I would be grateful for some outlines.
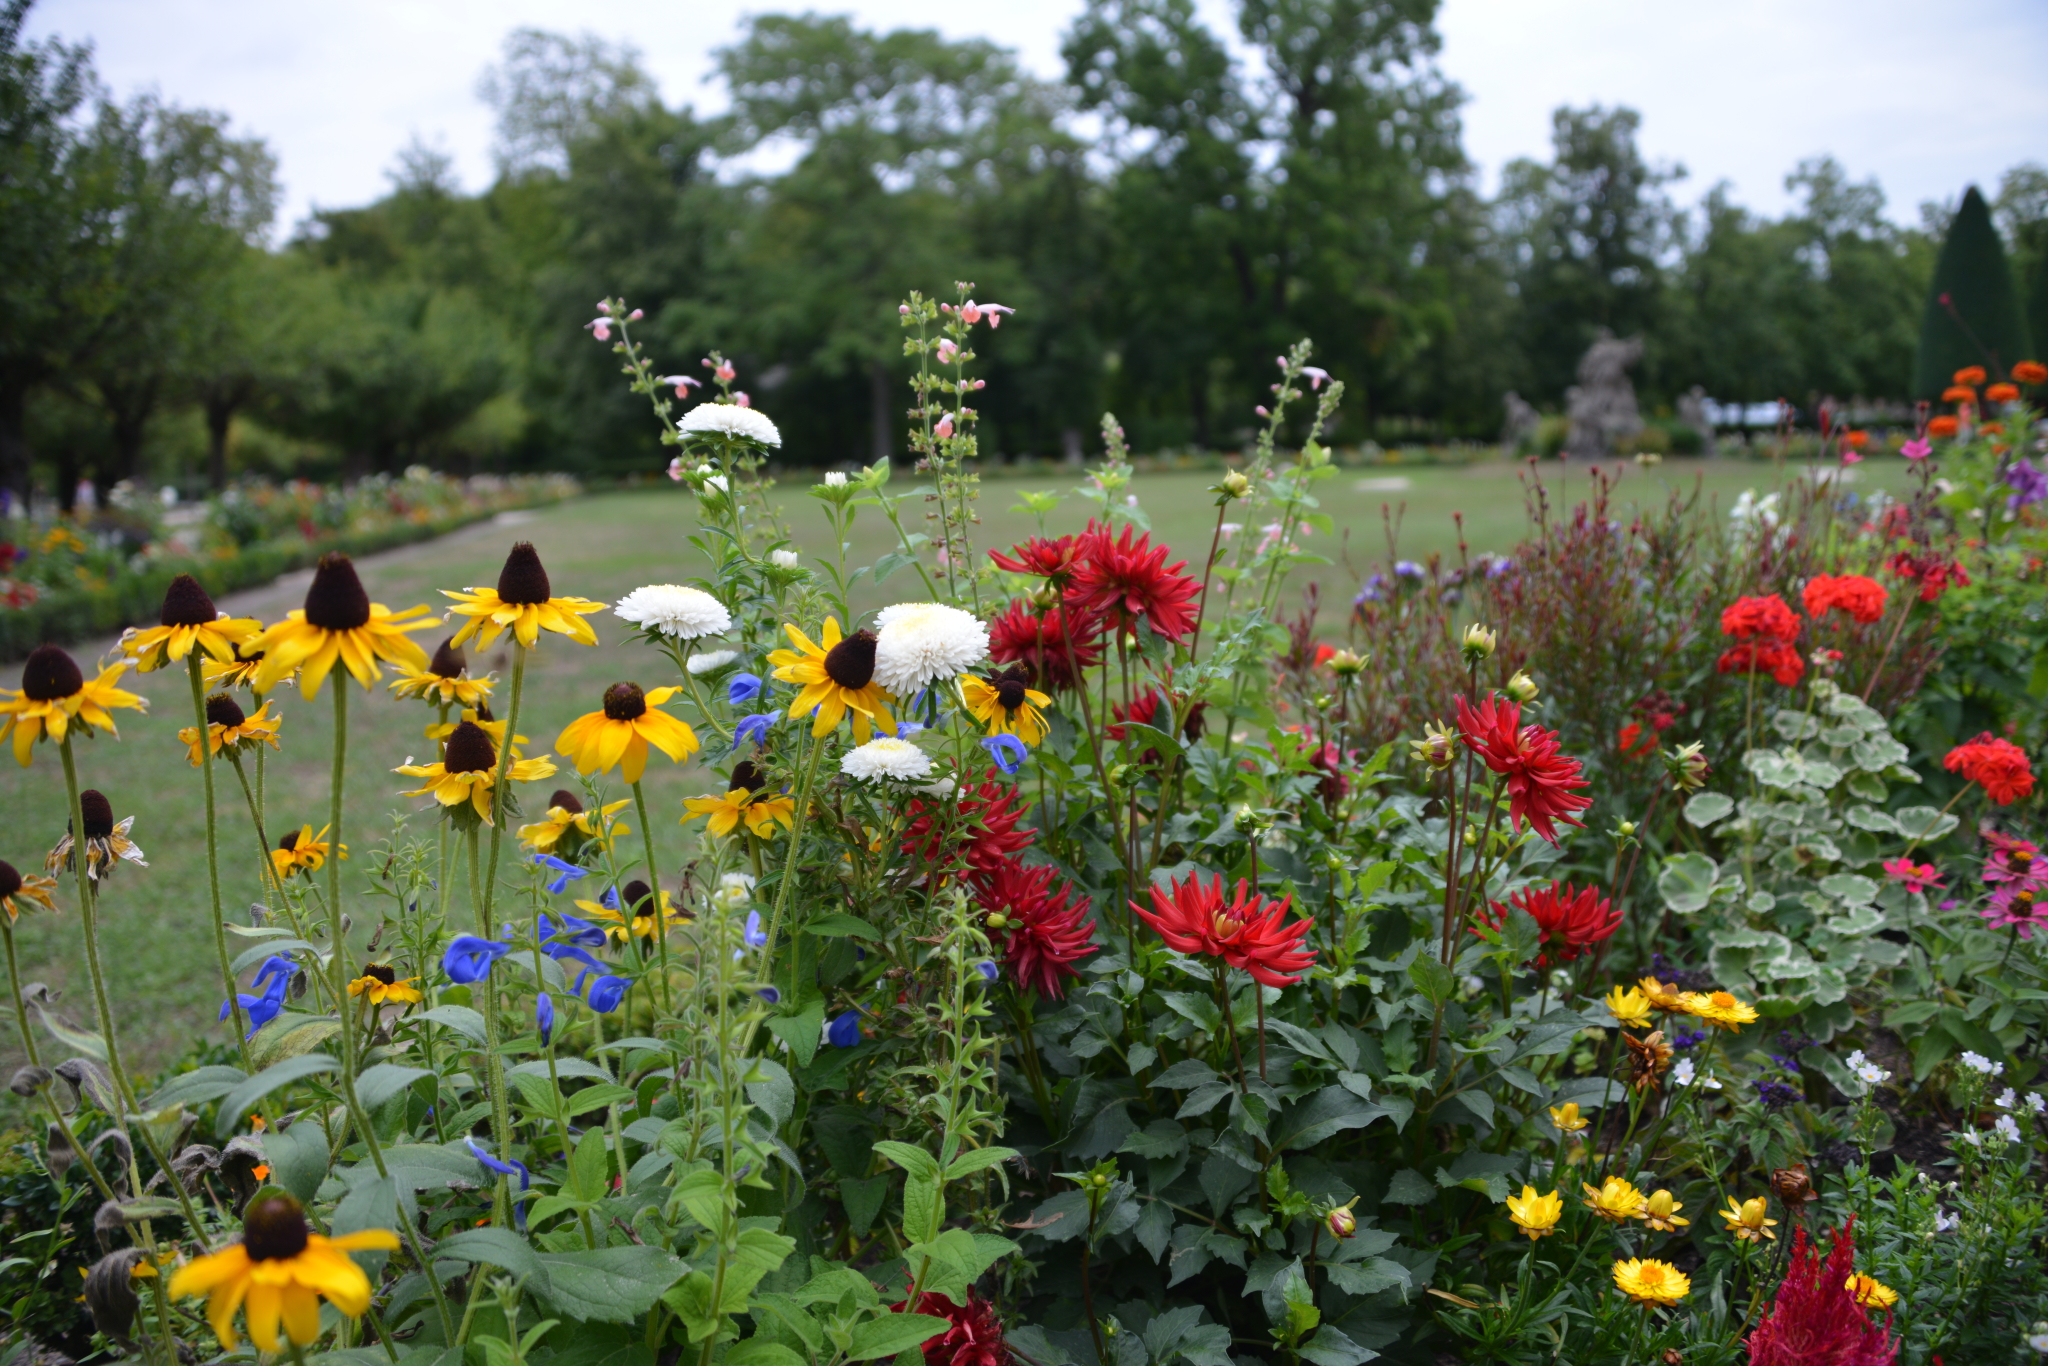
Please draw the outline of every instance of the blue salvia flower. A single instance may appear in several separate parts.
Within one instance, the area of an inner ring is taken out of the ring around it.
[[[974,965],[987,984],[994,985],[1000,980],[1000,968],[992,961],[985,960]]]
[[[762,696],[767,689],[763,679],[754,674],[742,672],[735,675],[729,680],[727,688],[729,705],[737,706]]]
[[[471,1153],[484,1168],[499,1175],[510,1176],[516,1175],[519,1179],[519,1195],[514,1200],[515,1219],[518,1230],[523,1233],[527,1227],[527,1212],[523,1197],[529,1191],[531,1183],[531,1173],[525,1165],[515,1159],[497,1159],[470,1137],[465,1141]]]
[[[272,955],[260,966],[252,981],[252,987],[261,990],[268,980],[274,977],[288,981],[298,970],[298,965],[290,957]]]
[[[245,1039],[252,1039],[259,1030],[273,1020],[282,1012],[291,977],[297,968],[289,960],[274,956],[266,960],[254,983],[260,985],[269,977],[269,986],[259,994],[237,993],[236,998],[251,1023]],[[218,1018],[225,1022],[232,1013],[231,1003],[224,1001]]]
[[[769,730],[779,717],[776,712],[765,712],[745,717],[735,724],[733,747],[735,753],[742,742],[750,742],[758,747],[765,745]]]
[[[589,870],[567,862],[551,854],[537,853],[532,856],[533,863],[549,868],[558,875],[545,885],[549,894],[561,894],[569,883],[589,876]]]
[[[744,948],[734,950],[734,961],[741,961],[745,955],[745,948],[761,949],[767,946],[767,939],[765,928],[758,910],[751,910],[748,915],[743,932]]]
[[[754,993],[757,997],[771,1005],[778,1005],[782,999],[778,989],[771,986],[758,989]]]
[[[555,1023],[555,1009],[550,995],[544,992],[537,995],[536,1008],[536,1021],[541,1042],[544,1046],[551,1042],[552,1031]]]
[[[634,983],[633,979],[615,975],[601,975],[592,981],[585,999],[592,1008],[600,1013],[609,1013],[617,1009]],[[586,973],[578,975],[577,988],[581,992],[583,980],[591,975]]]
[[[465,934],[454,937],[444,955],[441,968],[451,980],[460,984],[472,984],[487,976],[493,963],[510,952],[510,944]]]
[[[555,949],[564,945],[573,945],[589,948],[603,947],[607,939],[604,929],[565,912],[555,917],[544,911],[536,919],[544,951],[555,957]],[[561,944],[553,944],[546,941],[557,941]]]
[[[983,737],[979,742],[988,752],[998,767],[1005,775],[1014,776],[1029,758],[1029,748],[1020,738],[1012,734],[1005,733]]]
[[[826,1041],[836,1047],[851,1048],[861,1041],[860,1013],[856,1008],[845,1012],[831,1020],[825,1030]]]

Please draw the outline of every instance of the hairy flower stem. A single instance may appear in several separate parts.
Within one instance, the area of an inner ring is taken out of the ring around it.
[[[645,862],[652,899],[650,911],[653,921],[659,960],[660,997],[663,1011],[673,1013],[673,1002],[669,958],[668,938],[669,930],[662,906],[662,892],[658,873],[651,825],[641,783],[637,781],[631,784],[638,817],[641,824]],[[625,911],[629,927],[633,908],[628,907]],[[600,810],[599,823],[603,819]]]
[[[789,849],[766,933],[763,953],[770,984],[774,979],[773,957],[777,933],[788,905],[796,875],[800,844],[807,822],[811,791],[826,742],[826,736],[814,735],[800,780],[792,826],[789,832]],[[793,984],[797,966],[793,951],[789,965]]]
[[[1901,594],[1904,605],[1866,684],[1860,698],[1867,703],[1898,639],[1912,611],[1912,598]]]
[[[326,863],[328,893],[326,898],[331,954],[328,985],[338,1013],[345,1017],[349,976],[340,875],[348,716],[346,677],[334,678],[334,731],[331,774],[330,817],[331,842]],[[345,1074],[352,1077],[356,1069],[356,1050],[352,1031],[344,1027],[341,1031]]]
[[[1195,623],[1192,631],[1188,648],[1188,662],[1193,665],[1197,657],[1213,570],[1219,556],[1222,528],[1228,506],[1228,502],[1218,502],[1216,523],[1212,536],[1212,543],[1205,564]]]
[[[481,914],[488,924],[494,903],[502,837],[509,808],[509,771],[521,706],[524,676],[529,649],[514,636],[514,660],[510,697],[503,739],[497,754],[497,766],[492,785],[492,799],[497,819],[493,820],[488,862],[483,885]],[[489,928],[478,931],[487,938],[491,937]]]
[[[201,669],[202,652],[195,649],[186,656],[198,738],[196,746],[203,782],[207,867],[214,944],[219,971],[244,1069],[253,1073],[254,1069],[247,1037],[249,1033],[227,951],[219,871],[216,798],[210,736]]]
[[[32,1066],[41,1067],[39,1052],[30,1027],[24,1002],[12,921],[0,917],[0,939],[4,939],[10,989],[17,1025],[27,1057]],[[83,1162],[88,1176],[105,1201],[117,1199],[91,1156],[79,1143],[48,1089],[43,1094],[53,1122],[76,1157]]]
[[[1235,1020],[1233,1005],[1228,991],[1226,979],[1227,968],[1219,958],[1216,965],[1214,982],[1222,1017],[1222,1022],[1230,1040],[1235,1068],[1241,1094],[1248,1094],[1248,1083]]]
[[[481,1011],[485,1027],[485,1085],[492,1113],[492,1137],[501,1155],[508,1150],[512,1135],[502,1058],[499,1045],[498,1001],[493,971],[489,968],[479,982]],[[480,863],[480,837],[474,825],[466,833],[469,872],[477,934],[486,940],[493,937]],[[493,1221],[502,1228],[509,1221],[509,1178],[499,1174],[493,1204]]]
[[[1094,713],[1090,705],[1086,681],[1077,662],[1073,647],[1071,614],[1063,610],[1062,642],[1067,657],[1069,670],[1081,705],[1084,726],[1096,775],[1107,788],[1107,774]],[[1135,914],[1127,903],[1123,915],[1127,944],[1127,961],[1135,962]],[[1126,846],[1120,837],[1115,843],[1120,855]],[[1113,804],[1107,808],[1114,811]]]

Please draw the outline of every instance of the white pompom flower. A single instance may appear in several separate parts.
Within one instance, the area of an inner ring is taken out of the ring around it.
[[[729,403],[707,402],[690,409],[677,424],[683,436],[708,436],[744,440],[763,447],[778,448],[782,445],[779,431],[768,417],[756,410]]]
[[[731,628],[732,620],[728,609],[709,593],[693,587],[670,584],[656,584],[635,589],[613,607],[614,614],[624,620],[676,639],[689,640],[723,634]]]
[[[693,675],[702,675],[714,672],[736,661],[739,657],[738,651],[725,649],[691,655],[687,661],[687,670]]]
[[[936,603],[899,603],[883,609],[877,619],[875,680],[898,697],[907,697],[931,683],[956,676],[988,657],[989,638],[987,628],[967,611]]]
[[[849,751],[841,761],[842,772],[850,778],[868,781],[887,779],[915,780],[927,777],[932,772],[932,761],[924,751],[909,741],[891,737],[878,737]]]

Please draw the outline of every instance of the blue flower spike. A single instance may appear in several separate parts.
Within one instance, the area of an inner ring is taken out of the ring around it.
[[[495,961],[510,952],[510,944],[465,934],[454,937],[444,955],[441,968],[451,980],[459,984],[472,984],[486,977]]]
[[[1000,770],[1007,776],[1014,776],[1029,758],[1029,748],[1019,737],[1006,733],[983,737],[979,742],[988,752]]]
[[[567,862],[551,854],[537,853],[531,858],[534,864],[548,868],[558,875],[546,884],[547,891],[555,896],[561,894],[570,882],[589,876],[589,870]]]
[[[860,1011],[851,1009],[829,1021],[825,1031],[826,1041],[835,1047],[848,1048],[856,1046],[861,1041]]]
[[[727,692],[729,705],[737,706],[762,696],[766,690],[766,685],[760,677],[750,673],[743,672],[735,675],[728,681]]]
[[[470,1152],[485,1169],[498,1175],[519,1177],[519,1195],[514,1198],[515,1219],[518,1230],[523,1233],[527,1227],[527,1213],[524,1197],[531,1187],[531,1173],[525,1165],[515,1159],[497,1159],[473,1139],[464,1140]]]
[[[550,995],[544,992],[537,995],[536,1008],[536,1021],[541,1042],[546,1047],[551,1041],[556,1015],[555,1008]]]

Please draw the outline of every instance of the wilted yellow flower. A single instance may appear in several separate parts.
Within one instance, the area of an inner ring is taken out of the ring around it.
[[[1640,978],[1638,985],[1642,994],[1653,1009],[1669,1012],[1685,1012],[1688,1008],[1685,993],[1661,983],[1653,975]]]

